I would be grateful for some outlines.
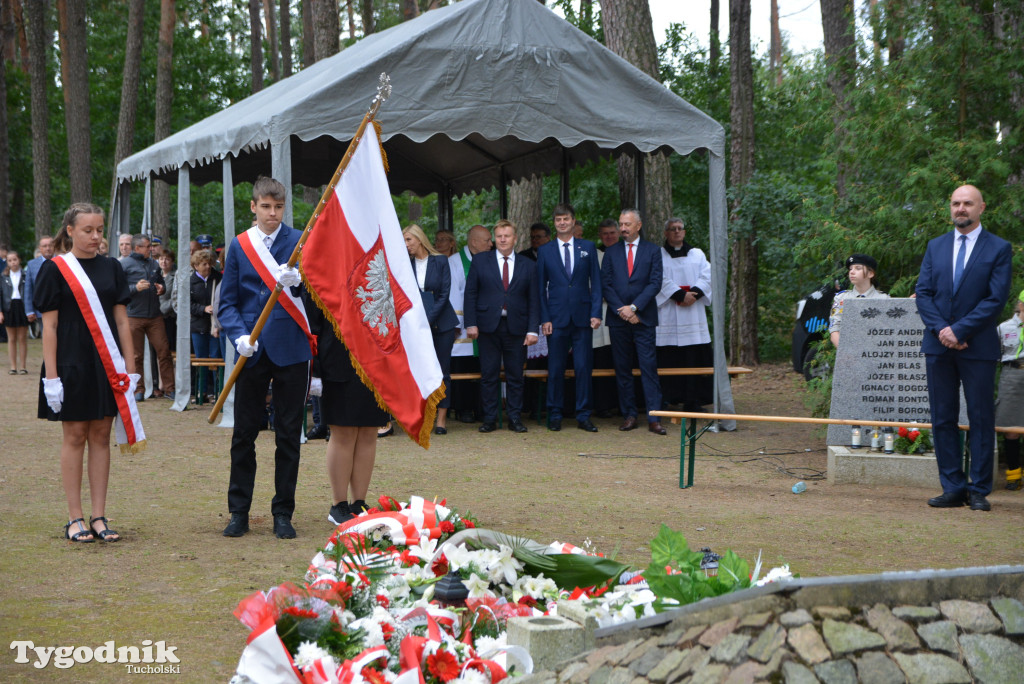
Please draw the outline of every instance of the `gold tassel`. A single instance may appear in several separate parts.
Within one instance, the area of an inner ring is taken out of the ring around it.
[[[390,172],[387,155],[383,147],[382,134],[382,128],[380,123],[375,118],[372,122],[375,132],[376,132],[385,173],[389,173]]]
[[[129,445],[128,443],[119,445],[120,452],[122,455],[130,453],[133,454],[137,454],[146,450],[147,440],[141,440]]]

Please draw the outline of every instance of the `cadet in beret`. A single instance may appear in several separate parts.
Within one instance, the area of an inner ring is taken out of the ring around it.
[[[829,333],[832,344],[838,347],[841,322],[845,302],[847,298],[889,298],[888,294],[878,291],[873,284],[877,268],[877,261],[869,255],[861,254],[853,254],[846,260],[847,274],[853,288],[841,291],[835,295],[829,321]]]

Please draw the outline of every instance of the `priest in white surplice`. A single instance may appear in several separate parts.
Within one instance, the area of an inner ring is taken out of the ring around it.
[[[658,368],[713,367],[713,353],[707,320],[707,310],[712,300],[710,264],[702,251],[686,242],[684,224],[680,218],[670,218],[665,225],[665,241],[661,251],[663,264],[663,286],[657,297],[659,322],[656,333]],[[685,410],[699,410],[702,406],[713,403],[713,376],[661,376],[664,404],[681,404]]]

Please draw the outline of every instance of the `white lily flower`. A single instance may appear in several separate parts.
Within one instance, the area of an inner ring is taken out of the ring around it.
[[[431,539],[426,535],[420,536],[419,544],[409,548],[409,552],[418,558],[425,561],[429,564],[433,557],[436,551],[437,543],[437,539]]]
[[[447,542],[442,548],[443,553],[448,560],[450,569],[453,570],[459,570],[472,564],[478,561],[479,553],[468,550],[464,543],[456,546]]]
[[[789,569],[789,564],[771,569],[761,580],[757,581],[756,586],[763,586],[766,584],[779,581],[787,581],[793,579],[793,576]]]
[[[489,588],[489,581],[476,574],[471,574],[469,579],[461,580],[469,592],[468,597],[473,598],[493,597],[494,595]]]
[[[517,572],[523,568],[522,564],[512,556],[513,551],[512,548],[505,545],[501,545],[488,566],[489,578],[492,582],[497,583],[503,580],[508,584],[514,586],[517,578]]]

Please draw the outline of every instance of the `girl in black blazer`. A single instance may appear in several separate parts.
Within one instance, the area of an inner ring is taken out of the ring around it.
[[[6,255],[6,265],[0,278],[0,324],[4,324],[8,333],[10,369],[9,374],[27,374],[26,364],[27,356],[27,337],[28,323],[24,299],[26,283],[26,272],[23,268],[18,253],[12,250]]]
[[[448,259],[434,248],[422,229],[415,223],[404,229],[403,233],[430,326],[435,350],[443,375],[446,394],[444,399],[438,403],[436,425],[434,433],[440,435],[446,434],[446,417],[450,406],[451,384],[450,372],[452,348],[458,332],[458,318],[450,302],[451,275]]]

